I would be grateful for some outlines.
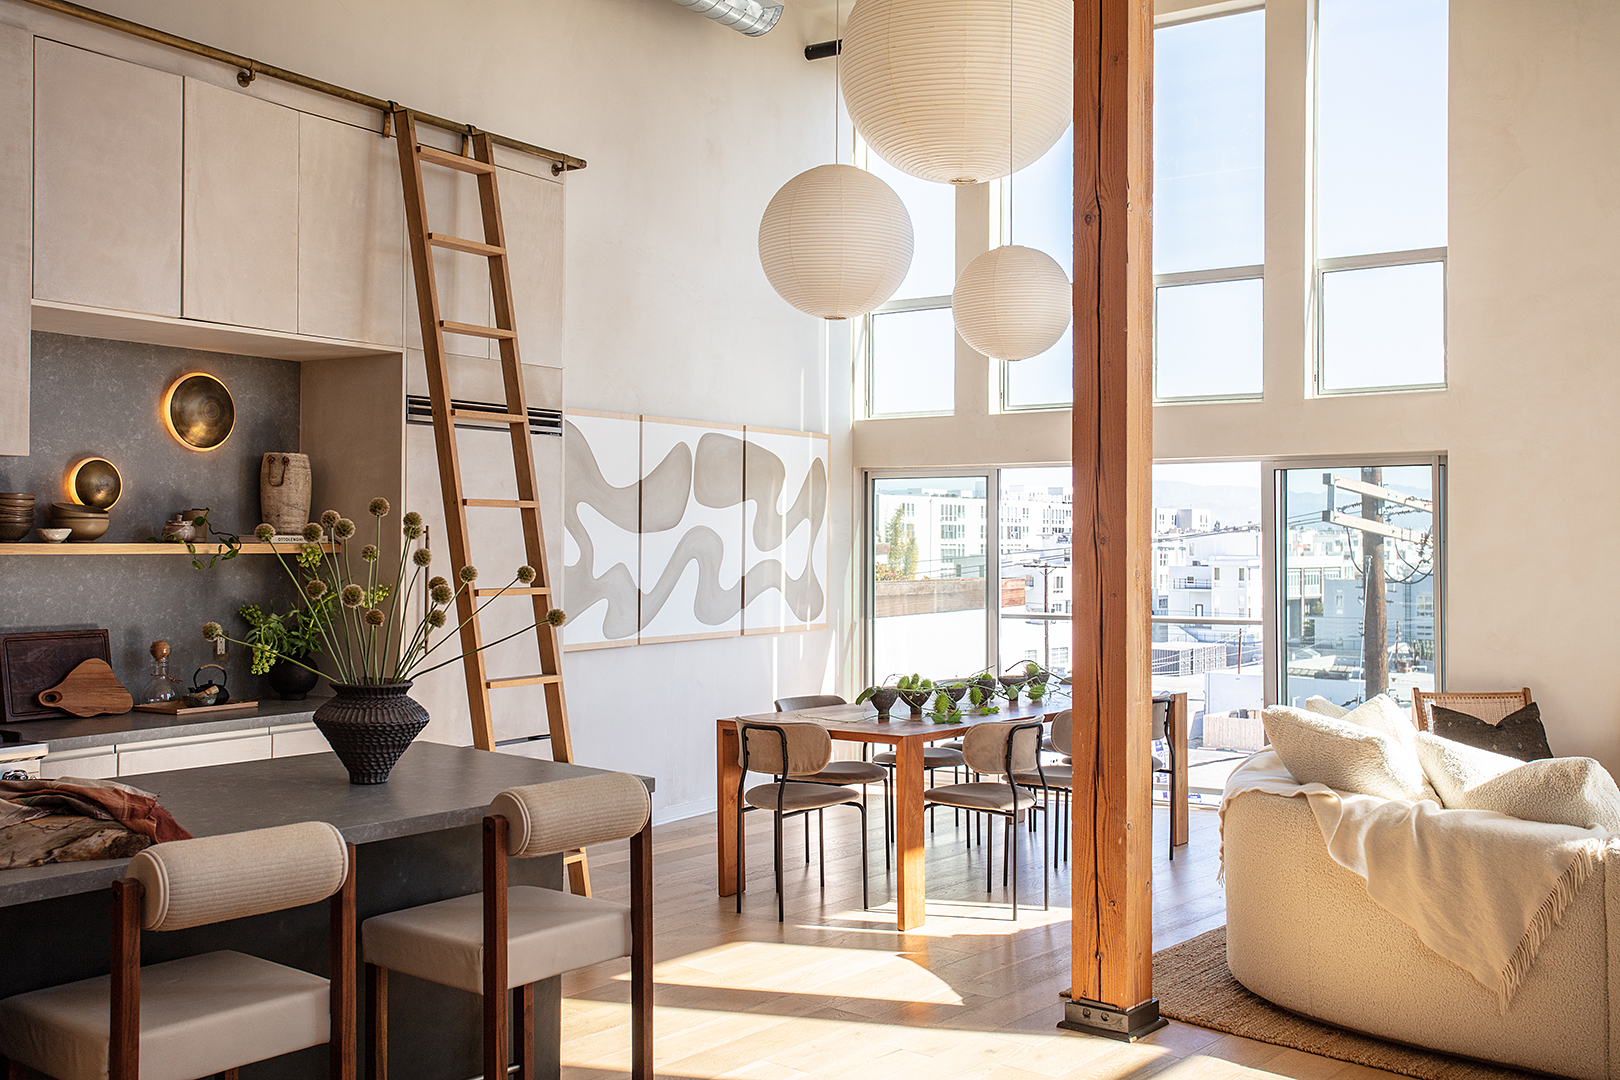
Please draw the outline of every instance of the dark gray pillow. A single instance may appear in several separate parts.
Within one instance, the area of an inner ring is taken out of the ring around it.
[[[1539,760],[1553,757],[1537,705],[1531,702],[1493,725],[1470,715],[1434,705],[1430,706],[1436,736],[1525,761]]]

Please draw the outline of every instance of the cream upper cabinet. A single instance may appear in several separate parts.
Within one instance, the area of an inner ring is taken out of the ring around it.
[[[0,24],[0,455],[27,455],[29,451],[32,261],[31,187],[33,68],[33,38],[28,32]]]
[[[305,114],[299,116],[298,210],[298,329],[300,333],[399,347],[403,343],[408,252],[405,245],[403,196],[395,140],[343,123]]]
[[[436,247],[432,251],[441,320],[486,326],[493,325],[488,258]],[[476,178],[469,174],[426,164],[422,167],[428,231],[479,241],[485,240],[481,206]],[[406,323],[406,347],[420,349],[422,344],[413,268],[407,251]],[[490,357],[490,339],[451,334],[446,340],[446,351],[461,356]]]
[[[41,38],[35,41],[34,267],[33,294],[35,298],[170,316],[181,315],[181,259],[183,78]]]
[[[188,77],[185,81],[184,144],[184,221],[182,313],[186,318],[289,332],[299,330],[299,114],[292,110]]]
[[[564,184],[502,167],[497,174],[502,213],[512,273],[515,321],[521,358],[526,364],[561,368],[564,309]]]

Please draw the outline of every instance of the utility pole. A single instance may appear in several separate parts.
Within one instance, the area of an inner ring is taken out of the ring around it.
[[[1365,529],[1362,533],[1364,561],[1364,657],[1363,661],[1364,700],[1387,691],[1389,680],[1389,662],[1387,648],[1387,597],[1383,553],[1384,536]],[[1382,522],[1382,499],[1368,491],[1362,491],[1362,518],[1371,522]],[[1376,486],[1382,485],[1381,467],[1364,467],[1361,471],[1363,483]]]

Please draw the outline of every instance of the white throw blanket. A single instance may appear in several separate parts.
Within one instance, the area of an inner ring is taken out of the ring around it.
[[[1423,943],[1497,995],[1499,1007],[1505,1012],[1543,943],[1598,862],[1608,835],[1600,830],[1529,822],[1488,811],[1443,809],[1431,801],[1410,802],[1336,791],[1321,784],[1299,785],[1273,751],[1261,751],[1242,764],[1229,778],[1221,809],[1250,791],[1305,798],[1318,821],[1331,860],[1364,878],[1370,898],[1414,930]]]

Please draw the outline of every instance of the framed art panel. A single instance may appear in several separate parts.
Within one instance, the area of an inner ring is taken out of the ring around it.
[[[745,634],[781,632],[804,629],[826,622],[827,541],[827,437],[820,434],[748,427],[745,431],[744,466],[745,513],[743,627]]]
[[[735,636],[742,632],[743,500],[743,428],[702,422],[643,417],[641,441],[641,643]]]
[[[637,644],[640,624],[640,557],[641,427],[640,416],[568,410],[564,419],[564,503],[563,601],[569,617],[562,631],[565,652]]]

